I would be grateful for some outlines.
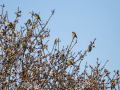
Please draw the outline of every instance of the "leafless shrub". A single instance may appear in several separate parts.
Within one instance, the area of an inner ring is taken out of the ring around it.
[[[41,18],[39,17],[35,18],[35,13],[33,12],[29,12],[30,16],[31,14],[31,19],[28,20],[30,21],[26,21],[25,26],[21,26],[21,29],[19,30],[16,29],[16,24],[19,23],[19,19],[21,16],[22,11],[18,9],[17,13],[15,11],[16,16],[15,20],[13,22],[8,20],[8,13],[7,11],[5,15],[3,12],[4,5],[1,5],[2,9],[2,12],[0,16],[0,69],[0,88],[6,90],[16,89],[19,90],[34,90],[32,89],[39,90],[43,90],[47,89],[52,90],[66,90],[64,89],[71,90],[105,90],[109,88],[114,88],[117,84],[119,89],[119,71],[115,71],[116,78],[114,78],[115,76],[111,79],[109,76],[110,72],[106,69],[104,69],[105,64],[101,69],[99,69],[100,65],[100,64],[97,57],[97,66],[95,67],[89,66],[91,69],[91,75],[88,75],[87,70],[88,67],[86,63],[84,72],[80,74],[79,72],[80,68],[80,65],[82,61],[88,52],[89,52],[95,47],[94,43],[96,39],[88,45],[90,47],[81,54],[82,51],[78,52],[76,56],[75,53],[72,53],[72,49],[77,42],[77,38],[73,38],[69,46],[66,47],[61,50],[59,50],[59,44],[61,40],[59,38],[54,40],[52,51],[48,51],[48,40],[47,42],[43,42],[45,38],[50,37],[49,33],[50,31],[46,26],[51,18],[54,14],[55,10],[52,11],[51,15],[47,21],[46,23],[43,23]],[[74,65],[71,65],[71,66],[67,64],[68,60],[72,61]],[[61,60],[61,55],[65,56]],[[76,40],[76,42],[75,43],[72,41]],[[67,69],[70,67],[69,72]],[[106,76],[109,79],[105,79]],[[78,59],[76,58],[79,57]]]

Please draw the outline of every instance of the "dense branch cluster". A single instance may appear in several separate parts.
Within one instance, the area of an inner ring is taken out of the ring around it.
[[[55,10],[52,10],[51,16],[49,18],[46,22],[47,23],[43,23],[42,18],[40,18],[39,14],[33,12],[33,11],[28,13],[31,15],[31,19],[28,19],[24,25],[25,26],[21,26],[20,30],[17,30],[17,23],[19,23],[19,19],[21,16],[22,11],[18,8],[17,12],[15,12],[16,16],[15,20],[10,22],[8,18],[8,11],[6,11],[6,14],[3,13],[4,5],[1,5],[2,9],[2,13],[0,15],[0,89],[13,90],[13,89],[20,90],[52,90],[104,90],[109,88],[113,89],[117,84],[119,88],[119,70],[115,71],[115,76],[111,79],[109,76],[110,72],[106,69],[104,69],[105,64],[101,69],[99,69],[100,65],[100,64],[97,57],[97,66],[95,67],[89,66],[91,69],[91,75],[88,75],[87,70],[88,66],[86,63],[85,67],[85,71],[80,74],[80,65],[86,55],[95,47],[94,43],[96,39],[88,45],[87,51],[86,49],[82,55],[82,51],[78,52],[76,55],[72,52],[72,48],[74,47],[77,42],[77,35],[73,31],[72,33],[73,37],[71,43],[65,48],[63,47],[61,51],[59,48],[59,44],[61,40],[58,38],[59,39],[54,39],[53,47],[50,52],[48,49],[48,43],[49,39],[47,42],[43,42],[45,38],[49,38],[50,34],[49,35],[50,31],[46,26],[51,18],[54,14]],[[75,39],[76,41],[74,44]]]

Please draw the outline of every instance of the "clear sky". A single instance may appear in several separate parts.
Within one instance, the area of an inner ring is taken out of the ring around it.
[[[21,24],[23,26],[26,21],[32,17],[27,13],[33,11],[36,13],[40,13],[41,21],[46,22],[51,14],[51,10],[55,9],[55,13],[49,22],[47,26],[51,31],[50,33],[49,44],[49,48],[50,52],[53,45],[53,40],[56,38],[60,38],[61,42],[60,44],[60,48],[64,46],[70,45],[72,38],[72,31],[76,32],[77,36],[78,36],[77,41],[77,43],[73,49],[73,52],[77,53],[78,52],[82,50],[82,54],[87,49],[89,44],[90,44],[90,41],[93,41],[95,37],[96,39],[95,43],[96,47],[97,48],[92,49],[92,52],[88,53],[87,55],[82,62],[81,67],[81,71],[83,71],[83,70],[87,61],[88,65],[96,66],[97,57],[101,63],[101,68],[108,59],[109,61],[105,67],[107,69],[112,73],[111,75],[113,75],[113,70],[120,70],[120,0],[70,0],[23,0],[25,1],[19,0],[0,0],[0,5],[5,4],[4,13],[8,10],[9,20],[13,22],[15,18],[15,14],[13,14],[17,11],[18,7],[22,12],[22,16],[19,21],[19,22],[18,26],[17,24],[18,30]],[[0,14],[1,12],[1,7],[0,9]],[[90,75],[90,70],[89,73]]]

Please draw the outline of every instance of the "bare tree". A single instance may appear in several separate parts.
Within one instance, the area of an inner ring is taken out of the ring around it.
[[[91,75],[88,75],[87,70],[88,66],[86,62],[84,73],[83,71],[80,75],[80,65],[87,53],[92,51],[92,48],[95,48],[94,41],[95,43],[96,38],[92,41],[88,47],[84,52],[82,55],[81,51],[76,54],[72,52],[72,48],[77,44],[77,36],[74,31],[72,34],[71,32],[71,36],[73,36],[71,43],[65,48],[63,47],[61,51],[59,48],[59,44],[61,40],[58,38],[59,39],[54,39],[53,47],[50,52],[48,49],[48,43],[49,39],[47,42],[43,42],[45,38],[49,38],[50,34],[49,35],[50,29],[46,28],[46,26],[51,18],[54,14],[55,10],[52,10],[52,12],[48,20],[47,20],[45,24],[41,19],[39,14],[33,12],[33,11],[28,13],[31,15],[31,19],[29,19],[25,22],[25,26],[21,26],[21,29],[19,30],[16,29],[16,24],[20,22],[19,21],[22,12],[18,8],[17,12],[15,12],[16,16],[14,21],[9,21],[8,17],[8,13],[6,10],[6,14],[3,13],[4,5],[1,5],[2,9],[2,12],[0,16],[0,89],[7,90],[14,90],[12,89],[19,90],[42,90],[46,89],[53,90],[67,90],[65,89],[72,90],[106,90],[110,88],[114,89],[117,84],[119,89],[119,71],[114,71],[116,75],[111,78],[109,76],[110,72],[106,69],[104,69],[105,64],[104,66],[100,69],[99,70],[100,64],[98,58],[97,59],[97,66],[93,68],[90,64],[89,66],[91,69]],[[104,78],[107,77],[107,79]]]

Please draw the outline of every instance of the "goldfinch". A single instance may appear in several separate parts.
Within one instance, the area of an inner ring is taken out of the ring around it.
[[[72,32],[72,35],[74,39],[76,37],[77,39],[77,36],[75,32]]]
[[[14,25],[10,22],[8,26],[10,27],[8,28],[12,28],[13,26]]]
[[[38,20],[38,18],[41,22],[41,20],[38,14],[35,14],[36,19]]]
[[[73,65],[73,64],[69,59],[68,64],[69,65]]]
[[[115,80],[112,80],[111,83],[111,89],[114,89],[115,87]]]
[[[60,58],[60,59],[64,59],[65,57],[65,55],[63,53]]]
[[[89,44],[88,51],[89,53],[92,49],[92,46],[90,45]]]
[[[30,18],[27,22],[27,24],[30,24],[31,22]]]

